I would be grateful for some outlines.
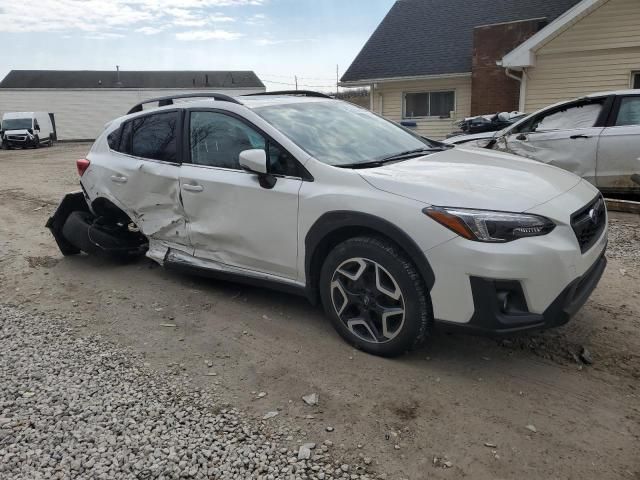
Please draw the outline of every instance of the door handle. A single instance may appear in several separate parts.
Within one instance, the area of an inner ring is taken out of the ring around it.
[[[516,138],[516,140],[522,141],[526,141],[527,140],[527,136],[523,134],[519,134]]]
[[[568,138],[573,139],[588,139],[592,137],[586,135],[580,134],[576,135],[573,135]]]
[[[112,182],[117,183],[123,184],[127,182],[127,177],[120,175],[113,175],[110,177]]]
[[[201,192],[204,190],[203,186],[199,185],[185,184],[183,186],[183,190],[196,193]]]

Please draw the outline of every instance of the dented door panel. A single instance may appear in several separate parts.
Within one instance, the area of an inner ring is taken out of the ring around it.
[[[275,186],[271,189],[261,188],[257,175],[245,171],[188,164],[183,164],[181,178],[182,196],[189,227],[189,235],[196,257],[214,261],[223,264],[271,274],[295,280],[297,276],[297,244],[298,196],[302,183],[300,178],[278,177]]]
[[[568,130],[562,130],[511,134],[496,142],[495,149],[504,150],[514,154],[552,165],[569,171],[596,185],[596,155],[599,137],[603,129],[598,127]]]
[[[82,183],[92,201],[102,197],[108,199],[129,215],[145,236],[181,245],[189,245],[184,211],[181,203],[179,186],[180,168],[178,164],[143,159],[110,151],[108,157],[95,162],[82,178]]]

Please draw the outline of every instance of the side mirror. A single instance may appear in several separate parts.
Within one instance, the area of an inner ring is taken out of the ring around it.
[[[267,168],[267,156],[265,150],[259,149],[252,149],[243,151],[239,155],[239,164],[246,170],[257,174],[260,186],[266,189],[272,189],[275,185],[277,181],[276,177],[268,173]]]
[[[267,174],[267,162],[266,151],[259,149],[243,150],[239,155],[239,162],[242,167],[247,170],[259,174]]]

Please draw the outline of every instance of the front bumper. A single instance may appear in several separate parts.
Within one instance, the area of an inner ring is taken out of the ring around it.
[[[586,273],[569,284],[557,297],[542,314],[528,313],[505,313],[497,299],[498,295],[496,284],[493,280],[476,277],[471,277],[471,286],[475,311],[470,321],[464,324],[442,321],[438,322],[442,328],[462,328],[473,333],[486,334],[508,334],[537,329],[543,329],[561,326],[567,323],[580,309],[584,305],[599,282],[606,268],[607,260],[604,253]]]
[[[565,323],[584,303],[598,283],[606,264],[604,254],[607,244],[607,224],[594,243],[583,252],[571,224],[571,212],[577,212],[592,201],[598,192],[585,182],[581,182],[574,189],[528,211],[552,219],[557,227],[545,236],[524,238],[504,244],[491,244],[471,241],[458,237],[424,252],[434,271],[435,282],[431,292],[434,318],[445,323],[482,331],[506,332],[553,326]],[[515,291],[520,299],[514,309],[498,305],[500,294],[504,299],[505,284],[507,291]],[[502,311],[518,313],[517,318],[503,315]]]

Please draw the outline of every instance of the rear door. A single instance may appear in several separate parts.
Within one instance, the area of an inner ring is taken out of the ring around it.
[[[181,183],[182,196],[188,221],[190,238],[197,257],[236,267],[292,279],[297,277],[298,240],[297,235],[298,213],[298,196],[302,183],[300,167],[296,159],[256,127],[237,116],[223,110],[193,110],[188,113],[188,132],[190,161],[182,164]],[[239,163],[239,153],[249,149],[266,149],[269,162],[268,172],[277,178],[272,189],[261,186],[257,175],[242,169]]]
[[[170,110],[136,117],[124,123],[120,129],[111,133],[108,138],[110,150],[100,161],[92,162],[92,168],[87,172],[92,172],[96,169],[95,174],[83,176],[83,183],[97,179],[99,184],[92,186],[98,196],[105,195],[111,199],[131,217],[146,236],[188,248],[189,244],[184,214],[179,195],[180,161],[179,157],[178,138],[182,123],[182,112],[178,110]]]
[[[640,186],[631,180],[631,175],[640,174],[640,94],[621,96],[617,97],[607,126],[601,134],[597,157],[597,187],[603,190],[624,193],[640,193]]]
[[[505,138],[506,150],[515,154],[559,167],[572,172],[595,184],[596,180],[596,162],[599,137],[603,129],[602,125],[607,113],[607,97],[577,101],[551,109],[534,116],[528,121],[511,130]]]

